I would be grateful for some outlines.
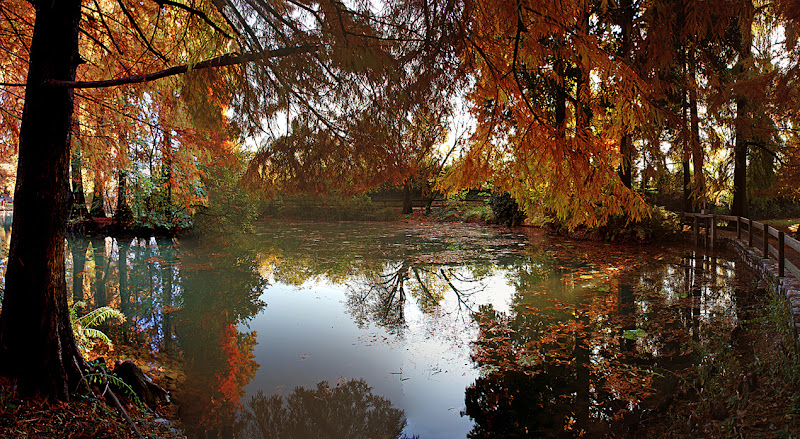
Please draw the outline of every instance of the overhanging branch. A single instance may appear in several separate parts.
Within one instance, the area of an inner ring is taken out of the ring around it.
[[[166,77],[182,74],[192,70],[235,65],[260,60],[283,57],[299,53],[307,53],[317,51],[316,45],[290,47],[255,53],[230,53],[193,64],[186,64],[151,73],[107,80],[93,81],[79,81],[49,80],[45,82],[46,86],[78,89],[93,88],[101,88],[128,84],[149,82]]]

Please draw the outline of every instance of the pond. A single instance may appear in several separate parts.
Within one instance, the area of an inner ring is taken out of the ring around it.
[[[631,247],[552,240],[539,233],[459,224],[297,223],[267,221],[256,224],[254,234],[178,239],[70,238],[67,277],[73,299],[84,301],[88,307],[117,306],[129,319],[120,327],[107,328],[117,343],[167,353],[181,360],[182,372],[165,376],[189,437],[307,437],[310,432],[324,432],[320,437],[417,437],[424,438],[563,436],[625,431],[635,416],[653,409],[675,388],[675,370],[690,366],[704,343],[739,326],[742,302],[757,288],[752,275],[738,260],[724,253],[704,254],[692,248]]]

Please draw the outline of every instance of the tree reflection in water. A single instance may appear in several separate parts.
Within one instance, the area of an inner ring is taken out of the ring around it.
[[[713,337],[727,336],[738,324],[737,300],[754,287],[752,274],[731,262],[697,253],[672,264],[651,264],[627,273],[598,269],[562,273],[562,292],[554,294],[553,289],[520,292],[514,299],[509,312],[498,312],[491,306],[482,306],[472,315],[481,331],[473,347],[472,359],[484,372],[466,391],[464,414],[476,421],[469,438],[566,437],[589,435],[624,434],[642,410],[654,407],[682,382],[674,372],[691,366],[694,359],[692,350],[712,341]],[[572,297],[572,300],[556,300],[555,297]]]
[[[402,432],[406,422],[403,410],[395,408],[388,399],[373,394],[371,389],[364,380],[346,380],[332,387],[327,381],[319,382],[314,390],[298,387],[285,399],[279,395],[267,397],[260,391],[250,398],[238,424],[238,437],[255,439],[270,438],[299,439],[314,438],[324,439],[353,438],[389,439],[406,437]]]
[[[369,272],[356,277],[349,283],[346,304],[349,312],[359,327],[364,327],[372,322],[394,333],[401,331],[406,323],[405,308],[408,291],[415,300],[420,310],[426,314],[436,311],[448,292],[452,293],[456,299],[457,307],[455,311],[458,316],[463,312],[472,311],[471,295],[485,287],[480,281],[495,268],[490,264],[484,263],[482,267],[466,265],[456,269],[452,267],[416,262],[411,257],[398,262],[389,262],[382,273]]]

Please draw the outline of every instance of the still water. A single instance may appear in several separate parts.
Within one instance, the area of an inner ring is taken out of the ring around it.
[[[87,302],[89,308],[107,305],[119,308],[128,318],[122,326],[107,328],[118,344],[163,352],[181,360],[182,373],[161,373],[170,388],[189,437],[309,437],[413,437],[428,438],[562,436],[614,431],[627,413],[647,410],[670,383],[670,368],[683,367],[692,358],[691,348],[739,324],[740,302],[756,288],[749,272],[728,255],[695,253],[692,248],[626,247],[552,240],[535,233],[455,224],[409,225],[370,223],[291,223],[270,221],[257,224],[253,234],[179,239],[70,238],[67,274],[73,300]]]

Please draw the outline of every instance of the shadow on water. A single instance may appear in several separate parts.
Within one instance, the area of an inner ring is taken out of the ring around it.
[[[201,240],[69,238],[67,254],[67,281],[73,301],[86,301],[88,310],[109,304],[126,314],[124,326],[105,328],[121,346],[180,357],[183,373],[161,376],[173,395],[184,428],[189,437],[306,437],[313,431],[324,437],[535,437],[626,435],[641,417],[660,409],[677,392],[679,371],[699,361],[696,355],[714,337],[724,337],[740,324],[742,306],[755,287],[749,272],[724,254],[706,255],[685,249],[621,248],[529,238],[502,230],[453,225],[403,226],[353,223],[327,224],[269,222],[259,225],[253,235],[205,237]],[[7,249],[8,228],[0,228],[0,243]]]

